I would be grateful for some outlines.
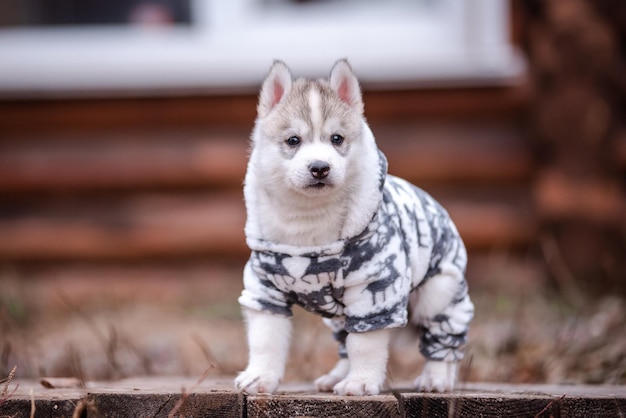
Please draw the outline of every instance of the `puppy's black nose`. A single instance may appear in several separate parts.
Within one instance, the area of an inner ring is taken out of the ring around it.
[[[328,174],[330,170],[330,166],[327,162],[321,161],[318,160],[313,162],[309,165],[309,169],[313,177],[316,178],[321,179],[327,177]]]

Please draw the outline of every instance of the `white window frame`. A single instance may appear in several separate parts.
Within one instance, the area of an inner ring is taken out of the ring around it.
[[[448,86],[503,85],[517,82],[526,70],[523,55],[511,44],[509,5],[508,0],[429,0],[436,3],[435,12],[428,17],[398,7],[399,1],[352,1],[350,8],[331,1],[262,9],[256,0],[192,0],[193,26],[149,29],[129,26],[10,28],[0,29],[0,96],[51,96],[149,94],[186,91],[251,91],[257,88],[273,59],[284,59],[296,75],[325,76],[336,59],[347,56],[365,87]]]

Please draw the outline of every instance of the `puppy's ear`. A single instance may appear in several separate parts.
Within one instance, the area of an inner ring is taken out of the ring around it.
[[[273,64],[268,75],[262,85],[257,111],[260,117],[264,117],[287,95],[291,88],[292,82],[292,76],[289,69],[285,63],[277,59]]]
[[[355,109],[358,113],[363,114],[363,104],[360,87],[357,79],[351,67],[346,59],[343,59],[336,62],[331,70],[329,80],[331,88],[337,93],[340,99]]]

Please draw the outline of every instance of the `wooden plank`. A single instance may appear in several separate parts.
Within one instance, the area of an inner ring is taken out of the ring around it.
[[[37,399],[33,402],[26,396],[11,397],[4,402],[0,403],[0,413],[2,417],[21,418],[32,418],[31,411],[33,408],[36,413],[35,417],[40,417],[61,418],[72,417],[76,408],[81,402],[83,396],[59,396],[56,398]]]
[[[15,205],[10,213],[6,207],[0,215],[0,259],[9,260],[101,259],[105,260],[159,257],[171,258],[180,257],[228,255],[245,256],[248,251],[245,245],[243,230],[245,220],[244,205],[240,193],[196,193],[181,195],[151,195],[105,198],[90,201],[42,202],[36,207],[29,203],[22,207]],[[530,213],[514,201],[471,201],[448,195],[440,199],[451,214],[470,249],[504,247],[528,243],[533,237],[535,227]]]
[[[425,120],[474,120],[478,119],[503,120],[517,120],[528,105],[531,92],[529,83],[523,83],[519,85],[507,87],[429,89],[413,90],[409,89],[393,91],[389,90],[373,91],[364,90],[365,114],[369,121],[377,123],[382,122],[416,121]]]
[[[626,210],[626,199],[621,182],[616,178],[602,178],[598,176],[583,176],[579,177],[568,175],[556,169],[545,169],[538,174],[534,189],[534,195],[539,215],[543,218],[550,220],[571,220],[582,219],[605,225],[619,225],[623,223]]]
[[[95,139],[90,135],[80,135],[71,139],[40,138],[35,140],[0,143],[0,191],[25,192],[62,190],[67,191],[90,191],[104,189],[117,189],[214,186],[241,187],[244,177],[249,144],[245,134],[234,131],[208,134],[200,132],[183,134],[169,130],[156,135],[119,132]],[[398,126],[381,125],[375,129],[379,144],[389,159],[390,172],[416,182],[480,182],[497,183],[526,181],[532,173],[532,160],[528,147],[517,130],[509,125],[476,124],[472,125],[448,123]]]
[[[521,205],[513,201],[478,202],[470,200],[454,199],[442,199],[441,202],[450,214],[456,225],[468,249],[476,250],[500,249],[525,246],[533,242],[539,228],[536,220],[527,203]]]
[[[95,418],[105,416],[169,418],[167,417],[204,417],[227,418],[243,416],[243,396],[233,391],[228,392],[194,393],[187,394],[183,393],[141,393],[126,391],[117,393],[101,392],[90,393],[86,401],[89,406],[86,410],[86,416]]]
[[[526,417],[547,418],[559,415],[559,406],[551,396],[540,396],[510,395],[505,398],[499,395],[477,395],[471,398],[465,397],[451,397],[446,395],[426,394],[425,395],[407,396],[404,400],[404,407],[407,412],[406,417],[411,418],[446,418],[451,416],[470,417]]]
[[[517,127],[507,124],[481,123],[468,124],[460,123],[449,123],[443,124],[432,123],[398,126],[384,125],[374,131],[380,147],[387,155],[389,162],[389,171],[416,183],[431,182],[443,183],[460,182],[481,182],[495,184],[510,182],[523,182],[529,180],[533,170],[533,159],[528,145]]]
[[[303,417],[344,418],[363,417],[400,418],[396,397],[390,395],[371,396],[361,397],[339,397],[331,395],[320,394],[316,395],[302,394],[296,395],[284,394],[279,396],[253,396],[247,397],[247,417],[254,418],[280,418]]]
[[[620,386],[557,385],[541,384],[518,385],[502,383],[462,383],[457,391],[445,394],[422,394],[400,391],[408,417],[440,417],[444,418],[452,416],[518,417],[554,417],[621,416],[626,406],[626,387]]]
[[[16,392],[3,403],[0,403],[0,416],[23,417],[30,417],[32,409],[31,398],[35,401],[34,416],[67,417],[77,416],[94,418],[119,416],[128,417],[159,417],[166,418],[170,416],[231,418],[244,416],[244,396],[232,389],[231,379],[213,380],[208,383],[197,382],[191,379],[171,378],[147,378],[145,379],[128,379],[117,382],[84,382],[85,387],[80,389],[47,389],[34,381],[17,381],[14,385],[19,385]]]
[[[174,377],[153,377],[121,380],[117,382],[86,382],[86,389],[46,389],[34,381],[17,381],[9,386],[20,385],[0,406],[1,416],[29,417],[31,412],[31,397],[35,403],[37,416],[71,416],[77,410],[87,417],[116,416],[143,416],[166,417],[170,415],[192,417],[210,416],[223,417],[355,417],[360,416],[383,417],[445,417],[456,416],[511,417],[545,417],[558,416],[564,418],[600,416],[622,416],[626,410],[626,388],[622,386],[542,385],[466,384],[454,392],[442,394],[425,394],[402,390],[377,396],[353,397],[316,393],[310,385],[287,384],[280,387],[277,395],[245,396],[232,388],[232,377],[212,378],[202,382]]]
[[[144,138],[125,140],[115,137],[95,141],[81,138],[70,141],[50,141],[40,140],[35,142],[0,145],[0,190],[24,192],[30,191],[120,189],[190,186],[242,186],[245,170],[248,144],[247,137],[184,138],[172,132],[166,140]]]
[[[244,241],[243,228],[245,220],[244,207],[241,195],[214,195],[209,193],[183,196],[144,196],[107,199],[88,202],[72,201],[61,204],[54,203],[47,207],[34,208],[29,205],[23,208],[14,208],[14,212],[0,217],[0,258],[13,260],[26,259],[130,259],[148,257],[188,257],[192,256],[240,254],[247,252]]]
[[[240,125],[251,128],[256,114],[256,95],[249,95],[166,97],[113,99],[31,100],[10,100],[0,101],[0,133],[23,135],[35,133],[47,133],[63,131],[82,132],[97,132],[103,130],[135,128],[159,130],[167,127],[185,128],[201,126],[205,127],[236,126]]]
[[[47,132],[71,129],[88,131],[148,126],[154,128],[190,126],[241,126],[251,128],[256,114],[257,92],[245,94],[219,95],[196,95],[138,98],[46,100],[0,100],[0,133],[18,133]],[[516,119],[528,103],[529,95],[529,84],[523,84],[518,86],[502,87],[435,89],[370,90],[365,86],[364,100],[368,119],[376,122],[455,117],[466,119],[480,117]]]

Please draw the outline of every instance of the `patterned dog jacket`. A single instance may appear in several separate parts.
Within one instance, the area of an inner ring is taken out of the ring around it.
[[[324,321],[332,330],[340,345],[339,352],[342,357],[346,357],[345,342],[347,334],[353,332],[364,332],[405,326],[408,322],[410,294],[431,280],[435,280],[444,275],[452,278],[456,286],[455,295],[444,309],[427,317],[416,319],[421,329],[420,351],[428,359],[453,361],[462,359],[469,323],[473,316],[473,305],[469,298],[465,279],[466,251],[457,231],[445,210],[427,193],[402,179],[386,174],[386,158],[380,153],[381,178],[380,189],[382,196],[380,206],[365,229],[359,235],[317,247],[300,247],[281,244],[248,237],[246,242],[252,251],[244,270],[244,289],[239,299],[241,306],[291,317],[294,303],[324,317]]]

